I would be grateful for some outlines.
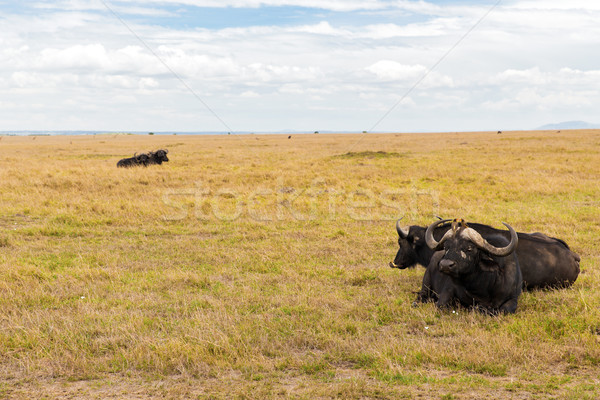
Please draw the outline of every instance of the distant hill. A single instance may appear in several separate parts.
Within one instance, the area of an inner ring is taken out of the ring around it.
[[[536,129],[538,130],[549,130],[572,129],[600,129],[600,124],[595,124],[583,121],[568,121],[564,122],[557,123],[544,125]]]

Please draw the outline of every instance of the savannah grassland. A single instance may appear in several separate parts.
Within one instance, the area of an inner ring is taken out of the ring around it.
[[[389,399],[406,398],[461,399],[600,398],[600,131],[474,133],[333,135],[165,136],[104,135],[69,137],[0,137],[0,398],[174,398],[227,399],[291,398]],[[571,289],[523,293],[516,315],[492,317],[463,310],[437,311],[432,304],[411,307],[425,269],[399,271],[387,267],[397,251],[395,219],[402,215],[407,224],[429,224],[435,215],[463,218],[500,227],[503,220],[522,232],[540,231],[563,239],[581,256],[581,275]],[[170,163],[146,168],[116,169],[116,163],[122,156],[167,147]]]

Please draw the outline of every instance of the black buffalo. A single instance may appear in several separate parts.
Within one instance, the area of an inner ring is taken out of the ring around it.
[[[121,159],[117,164],[117,167],[121,167],[126,168],[137,166],[147,166],[149,162],[149,155],[144,153],[139,155],[136,153],[133,157]]]
[[[523,277],[524,285],[527,289],[560,287],[568,287],[576,280],[580,271],[579,266],[580,257],[569,249],[568,245],[560,239],[549,237],[541,233],[518,233],[519,242],[516,251],[519,261]],[[427,267],[434,253],[427,245],[425,239],[426,227],[417,226],[401,227],[399,219],[396,226],[399,237],[398,241],[399,249],[393,262],[390,263],[390,267],[402,269],[415,266],[417,263]],[[497,229],[487,225],[472,223],[466,224],[487,239],[491,235],[500,235],[509,240],[510,236],[509,231]],[[433,230],[434,240],[440,240],[451,227],[450,223],[444,223],[436,226]]]
[[[156,151],[148,153],[149,159],[148,164],[156,164],[160,165],[164,162],[168,162],[169,160],[167,156],[168,150],[161,149]]]
[[[512,313],[516,311],[523,284],[519,262],[514,252],[519,241],[518,236],[512,227],[505,223],[510,235],[510,241],[500,234],[494,234],[485,239],[475,230],[463,224],[452,226],[438,242],[432,234],[437,225],[448,220],[436,222],[429,226],[425,234],[425,239],[429,247],[436,250],[426,270],[421,289],[416,301],[421,302],[434,301],[438,307],[443,308],[458,305],[477,309],[488,314]]]
[[[124,167],[145,166],[156,164],[160,165],[164,162],[168,162],[169,160],[167,156],[168,150],[161,149],[153,152],[139,154],[135,153],[134,157],[122,159],[117,163],[117,167]]]

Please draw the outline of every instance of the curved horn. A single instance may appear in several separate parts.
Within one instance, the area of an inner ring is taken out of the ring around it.
[[[165,154],[169,153],[168,152],[168,149],[164,149]]]
[[[509,231],[511,236],[511,240],[509,244],[505,247],[496,247],[487,242],[477,231],[471,228],[466,228],[464,232],[468,236],[470,240],[480,248],[488,252],[493,255],[501,257],[506,256],[512,253],[515,249],[518,244],[518,236],[515,230],[509,225],[503,221],[503,224],[507,227]]]
[[[400,238],[404,239],[408,236],[409,232],[409,227],[403,228],[400,226],[400,222],[403,218],[403,217],[399,219],[398,219],[396,223],[396,229]]]
[[[429,226],[426,231],[425,235],[425,239],[428,246],[429,247],[434,250],[438,249],[441,244],[452,234],[452,230],[448,230],[439,243],[434,239],[433,232],[437,226],[452,220],[446,219],[444,220],[440,220],[436,221]]]

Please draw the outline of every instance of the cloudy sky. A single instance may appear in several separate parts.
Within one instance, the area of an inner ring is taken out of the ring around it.
[[[596,0],[253,0],[56,0],[0,1],[0,130],[212,131],[392,131],[396,132],[531,129],[547,123],[576,120],[600,123],[600,2]]]

